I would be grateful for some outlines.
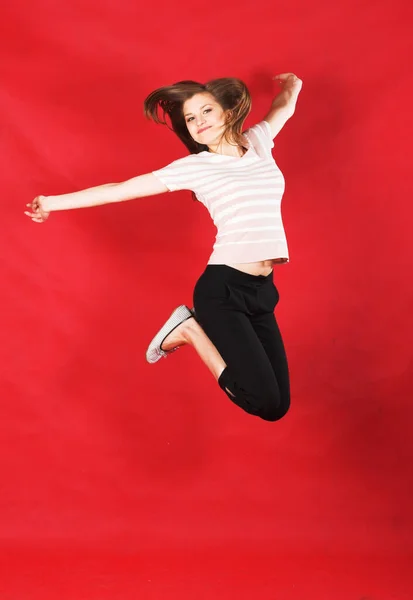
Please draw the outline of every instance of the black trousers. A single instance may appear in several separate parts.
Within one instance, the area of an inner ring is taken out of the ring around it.
[[[269,421],[280,420],[287,412],[290,405],[290,388],[288,364],[285,350],[280,331],[273,312],[279,300],[279,293],[273,281],[273,270],[268,276],[252,275],[226,265],[208,265],[195,284],[193,302],[197,320],[220,354],[227,365],[218,380],[218,384],[232,401],[248,413]]]

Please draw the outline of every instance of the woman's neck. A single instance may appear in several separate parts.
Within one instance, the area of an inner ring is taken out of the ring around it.
[[[208,152],[222,155],[226,156],[241,157],[249,150],[244,146],[234,145],[228,143],[224,145],[223,144],[216,146],[208,147]]]
[[[247,137],[243,134],[244,144],[240,146],[233,138],[228,141],[223,134],[216,140],[214,140],[212,144],[208,146],[208,152],[214,153],[226,156],[238,157],[242,157],[248,150],[250,146],[250,143]]]

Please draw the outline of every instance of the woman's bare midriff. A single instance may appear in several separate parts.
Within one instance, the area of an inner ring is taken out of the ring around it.
[[[270,259],[256,262],[248,263],[226,263],[230,266],[244,272],[254,275],[263,275],[265,276],[271,273],[274,264],[287,262],[288,258],[279,258],[275,259]]]

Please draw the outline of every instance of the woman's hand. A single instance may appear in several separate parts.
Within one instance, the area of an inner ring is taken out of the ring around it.
[[[293,90],[297,93],[300,91],[303,83],[301,79],[298,78],[295,74],[291,73],[282,73],[284,74],[279,74],[273,77],[273,79],[278,80],[281,86],[283,86],[283,90]]]
[[[48,217],[50,213],[45,211],[42,206],[42,200],[46,197],[41,195],[35,198],[31,203],[25,206],[30,207],[32,212],[28,211],[23,212],[35,222],[41,223],[45,221]]]
[[[281,87],[280,91],[273,101],[273,106],[277,106],[282,107],[287,106],[291,106],[294,110],[297,99],[303,84],[302,80],[292,73],[285,73],[279,74],[272,78],[279,81]]]

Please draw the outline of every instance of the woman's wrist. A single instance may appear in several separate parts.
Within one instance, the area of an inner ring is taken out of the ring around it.
[[[53,196],[42,196],[40,201],[41,207],[44,212],[51,212],[53,209]]]

